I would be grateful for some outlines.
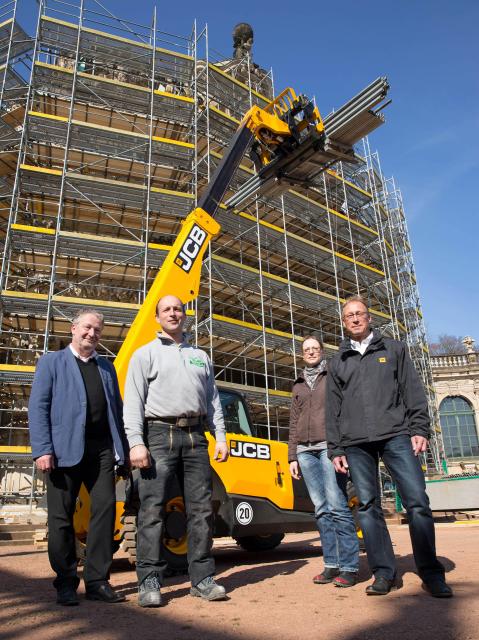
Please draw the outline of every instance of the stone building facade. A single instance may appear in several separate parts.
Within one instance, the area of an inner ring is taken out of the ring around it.
[[[467,336],[463,341],[468,351],[464,354],[436,356],[431,358],[432,372],[442,433],[449,473],[474,472],[479,473],[479,354],[474,348],[474,340]]]

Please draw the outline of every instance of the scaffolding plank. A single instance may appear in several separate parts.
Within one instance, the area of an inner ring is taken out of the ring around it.
[[[102,106],[130,113],[137,113],[146,114],[150,112],[151,91],[146,87],[116,80],[102,76],[84,72],[78,72],[75,90],[75,100]],[[74,74],[73,70],[40,61],[35,62],[35,89],[38,94],[56,95],[67,98],[72,95]],[[165,120],[171,119],[178,123],[190,124],[194,109],[194,100],[187,96],[182,96],[159,90],[154,90],[153,117]]]
[[[70,131],[70,149],[80,150],[89,152],[97,157],[104,156],[129,160],[146,164],[149,159],[148,151],[149,139],[148,135],[72,120]],[[191,169],[194,152],[194,146],[190,143],[153,136],[151,143],[151,165],[160,165],[178,170],[187,170]],[[65,117],[29,111],[29,139],[38,141],[44,144],[53,144],[61,147],[65,147],[69,120]]]
[[[81,31],[79,55],[80,59],[93,67],[97,66],[112,73],[135,76],[148,78],[152,68],[153,48],[152,43],[140,40],[135,40],[92,28],[83,26]],[[61,55],[71,57],[75,51],[78,34],[78,25],[46,16],[42,16],[42,39],[45,45],[50,47]],[[183,83],[190,81],[194,67],[194,60],[192,56],[179,51],[170,50],[160,47],[155,47],[155,64],[157,71],[156,76],[180,78]]]
[[[86,200],[95,204],[100,207],[104,205],[125,206],[137,209],[142,209],[145,201],[146,187],[138,184],[106,179],[67,172],[65,176],[65,197],[74,200]],[[21,165],[22,181],[22,191],[38,195],[58,197],[60,190],[62,175],[62,171],[31,165]],[[150,193],[150,210],[185,218],[194,205],[194,195],[165,189],[151,188]]]

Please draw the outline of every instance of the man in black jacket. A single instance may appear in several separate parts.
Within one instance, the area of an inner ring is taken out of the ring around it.
[[[339,351],[330,362],[327,384],[327,423],[328,454],[338,472],[346,474],[349,470],[360,501],[359,515],[370,567],[374,575],[374,582],[366,588],[367,595],[387,595],[395,583],[396,567],[392,544],[381,507],[378,477],[378,463],[381,456],[395,482],[408,515],[411,538],[416,565],[425,589],[435,597],[452,597],[452,589],[445,583],[444,568],[436,557],[434,524],[425,487],[424,477],[418,455],[426,451],[430,425],[427,402],[421,382],[403,343],[383,336],[370,328],[371,318],[365,301],[358,295],[345,300],[342,309],[343,326],[349,335],[341,344]]]

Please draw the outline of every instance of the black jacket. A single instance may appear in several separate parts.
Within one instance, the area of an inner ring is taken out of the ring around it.
[[[363,443],[383,440],[400,434],[419,435],[428,438],[430,424],[427,401],[421,381],[407,353],[406,346],[401,342],[385,337],[375,330],[372,341],[363,355],[352,349],[350,339],[346,339],[341,343],[339,351],[331,360],[328,367],[326,409],[326,422],[328,446],[328,454],[330,458],[345,454],[344,447]]]

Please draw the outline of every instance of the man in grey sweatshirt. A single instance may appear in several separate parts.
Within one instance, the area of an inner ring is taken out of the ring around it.
[[[176,473],[182,473],[187,519],[189,572],[192,585],[190,594],[208,600],[225,599],[225,589],[214,581],[214,561],[211,555],[213,514],[212,509],[211,471],[205,427],[215,432],[216,443],[214,457],[219,462],[225,462],[228,456],[223,415],[218,391],[215,384],[212,363],[205,352],[190,345],[184,339],[183,328],[186,317],[182,301],[174,295],[166,295],[157,302],[156,319],[161,328],[156,339],[140,348],[134,353],[129,363],[124,396],[124,420],[126,434],[129,442],[131,464],[141,470],[138,485],[140,504],[137,526],[137,573],[139,585],[139,605],[143,607],[156,607],[161,605],[160,589],[167,566],[161,552],[161,542],[164,531],[164,513],[169,481]]]

